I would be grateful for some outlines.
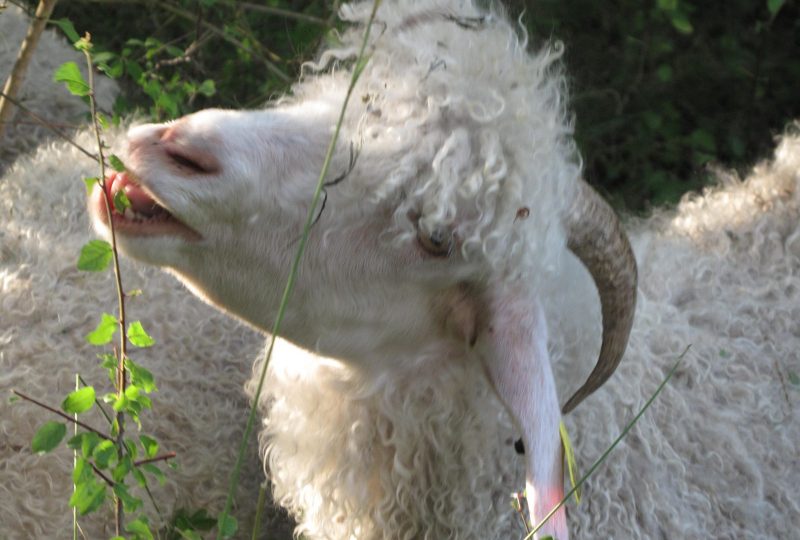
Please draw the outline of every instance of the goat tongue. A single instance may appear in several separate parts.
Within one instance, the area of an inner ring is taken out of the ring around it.
[[[157,215],[164,212],[164,209],[160,207],[152,197],[148,194],[124,172],[118,172],[107,178],[106,183],[111,200],[118,191],[123,190],[131,204],[131,209],[138,214],[149,217]]]

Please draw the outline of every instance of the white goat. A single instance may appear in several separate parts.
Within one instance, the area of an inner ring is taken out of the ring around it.
[[[745,183],[723,176],[723,186],[629,227],[640,268],[640,301],[626,360],[614,378],[568,419],[580,462],[587,466],[607,446],[663,377],[664,371],[689,343],[693,347],[673,383],[586,488],[584,505],[569,513],[573,537],[790,538],[800,527],[797,454],[800,429],[792,420],[797,395],[785,373],[800,371],[800,278],[800,136],[785,137],[772,163],[758,166]],[[514,538],[521,528],[507,506],[508,493],[522,486],[512,442],[520,434],[488,385],[481,363],[464,354],[461,363],[418,345],[411,367],[396,366],[409,359],[409,349],[401,342],[382,375],[335,360],[323,359],[282,341],[269,376],[264,437],[277,494],[300,518],[300,528],[320,537],[421,537]],[[93,277],[74,270],[74,256],[87,234],[80,217],[82,177],[97,173],[74,149],[60,143],[19,160],[0,181],[0,385],[42,395],[67,393],[76,370],[95,380],[105,374],[86,372],[93,351],[82,341],[107,293]],[[157,374],[161,390],[144,425],[181,456],[182,469],[157,496],[163,511],[184,505],[220,508],[245,402],[236,390],[245,378],[242,359],[255,357],[254,337],[184,294],[159,273],[124,265],[123,272],[147,297],[131,307],[134,317],[160,324],[152,329],[160,345],[139,356]],[[303,280],[332,279],[338,274],[334,261],[362,275],[379,262],[364,256],[379,253],[396,262],[394,251],[416,241],[415,229],[403,238],[403,215],[393,222],[383,251],[358,251],[348,260],[335,252],[348,239],[364,246],[383,230],[369,227],[368,213],[343,214],[342,206],[363,194],[365,209],[386,207],[388,216],[407,200],[424,200],[426,191],[391,194],[390,183],[427,185],[433,174],[415,180],[413,172],[377,175],[367,188],[358,184],[384,150],[368,148],[372,140],[384,144],[387,154],[419,142],[434,163],[434,117],[403,122],[403,109],[412,114],[414,69],[412,61],[404,69],[386,70],[387,88],[402,100],[390,101],[373,80],[365,108],[350,112],[348,138],[364,142],[355,170],[329,192],[329,202],[316,227]],[[44,415],[0,399],[0,403],[0,538],[50,538],[67,526],[71,455],[37,458],[24,449]],[[222,130],[229,135],[215,144],[238,155],[240,179],[278,153],[290,164],[296,145],[324,144],[326,135],[302,131],[337,107],[345,74],[312,78],[297,89],[297,102],[268,113],[204,113],[179,124],[202,140]],[[579,383],[597,349],[600,317],[591,307],[591,281],[574,258],[558,256],[564,240],[552,244],[553,265],[528,278],[543,305],[550,330],[549,348],[563,392]],[[361,278],[344,304],[353,320],[330,319],[340,327],[302,330],[300,340],[320,335],[321,350],[349,345],[336,342],[336,329],[350,335],[365,328],[360,346],[383,330],[355,324],[363,294],[380,290],[376,281]],[[216,182],[200,174],[183,193],[198,205],[230,213],[230,229],[256,190],[237,201],[220,192],[218,203],[205,196]],[[299,207],[285,209],[287,221],[300,219],[308,186],[288,179],[289,168],[272,173],[283,179],[274,189]],[[496,28],[461,14],[445,25],[427,15],[416,20],[449,40],[463,25]],[[254,294],[282,286],[265,272],[241,276],[240,287]],[[254,149],[246,124],[258,119],[284,131]],[[297,232],[276,221],[274,236],[288,239],[265,249],[291,253]],[[149,163],[157,175],[175,167],[203,167],[199,156],[171,155],[180,165]],[[292,301],[313,311],[338,293],[327,289],[311,300],[299,290]],[[470,67],[449,56],[428,65],[432,76]],[[390,34],[391,15],[380,14],[387,27],[382,37],[422,43],[427,32]],[[481,126],[499,126],[499,141],[530,127],[500,122],[504,114]],[[541,154],[516,151],[499,162],[514,170]],[[238,504],[252,509],[255,473],[250,470]],[[260,200],[252,224],[267,223],[275,203]],[[468,142],[491,148],[493,142],[470,124]],[[437,178],[453,168],[456,150],[438,160]],[[419,275],[420,287],[439,287],[437,269]],[[555,195],[540,210],[555,219],[563,206]],[[538,199],[513,210],[537,220]],[[411,151],[386,168],[415,165]],[[241,261],[247,235],[231,239]],[[440,131],[458,124],[449,114],[440,116]],[[483,265],[480,249],[467,252],[471,264]],[[349,168],[346,155],[337,162],[335,175]],[[405,299],[386,317],[401,318]],[[449,330],[469,328],[456,318]],[[450,307],[443,301],[431,310],[441,313]],[[397,292],[384,290],[387,307]],[[408,143],[392,147],[391,134]],[[451,259],[441,264],[473,269]],[[375,125],[394,119],[384,133]],[[438,101],[431,99],[430,114],[437,114]],[[472,80],[500,81],[482,74]],[[468,201],[468,190],[452,196]],[[214,114],[224,121],[205,124]],[[430,317],[424,309],[409,316]],[[543,241],[532,230],[530,242]]]
[[[464,436],[491,398],[469,393],[486,376],[509,412],[526,448],[526,489],[532,520],[537,524],[564,497],[559,407],[547,349],[547,329],[540,297],[540,285],[551,279],[567,246],[585,263],[597,283],[603,308],[604,337],[597,368],[563,410],[569,411],[611,375],[625,348],[635,304],[636,272],[631,249],[611,209],[579,178],[580,169],[570,134],[556,49],[547,48],[531,58],[509,23],[466,2],[387,3],[380,11],[369,63],[356,90],[361,98],[348,115],[345,140],[330,178],[329,198],[312,237],[280,335],[307,350],[337,360],[355,385],[329,397],[330,404],[315,401],[284,411],[284,394],[275,394],[266,439],[277,494],[302,518],[302,528],[313,536],[406,538],[485,537],[481,528],[458,517],[458,508],[483,508],[492,501],[482,490],[468,489],[461,501],[453,497],[452,469],[465,468],[466,486],[482,473],[466,460]],[[173,123],[139,126],[128,133],[127,171],[106,179],[108,195],[125,190],[133,209],[113,216],[123,253],[171,270],[199,296],[265,332],[272,328],[282,289],[349,76],[342,73],[311,78],[295,88],[295,98],[263,112],[202,111]],[[300,465],[287,465],[306,453],[299,428],[318,406],[332,411],[352,398],[366,402],[364,413],[356,417],[344,407],[323,445],[338,447]],[[108,233],[102,190],[96,190],[90,204],[97,230]],[[348,459],[363,470],[349,477],[329,465],[349,446]],[[563,508],[541,530],[562,539],[568,538]],[[360,26],[345,36],[343,48],[327,54],[347,57],[364,30]],[[345,7],[345,18],[362,21],[371,3]],[[348,167],[348,145],[358,156]],[[474,459],[489,452],[479,444]]]

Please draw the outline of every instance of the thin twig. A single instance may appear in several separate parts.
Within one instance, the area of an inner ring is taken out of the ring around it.
[[[90,51],[91,45],[89,33],[85,38],[87,43],[83,51],[87,62],[88,74],[89,98],[93,128],[100,158],[99,162],[101,171],[100,182],[109,227],[110,231],[114,273],[116,283],[119,311],[120,343],[117,360],[117,393],[120,397],[124,394],[127,380],[124,364],[127,348],[127,339],[125,327],[125,295],[122,284],[112,206],[106,184],[105,162],[103,152],[103,144],[100,134],[100,128],[98,120],[93,73],[93,64]],[[118,458],[122,459],[124,452],[124,413],[121,409],[116,415],[117,433],[115,442]],[[117,536],[121,535],[124,518],[124,511],[122,499],[115,496],[115,527]]]
[[[20,47],[17,58],[3,88],[3,96],[16,97],[24,81],[28,66],[38,43],[39,39],[54,8],[57,0],[40,0],[33,19],[29,27],[26,35]],[[0,134],[2,140],[5,123],[10,117],[12,109],[8,103],[13,103],[5,97],[0,97]]]
[[[227,35],[223,30],[212,24],[205,21],[199,21],[199,24],[213,33],[242,50],[251,54],[265,65],[266,68],[285,83],[289,83],[293,80],[275,64],[238,40]],[[195,21],[196,17],[192,13],[166,2],[155,3],[160,8],[191,21]]]
[[[113,421],[109,414],[106,411],[99,399],[95,398],[95,403],[98,407],[101,412],[110,425]],[[90,386],[82,377],[78,373],[78,381],[85,386]]]
[[[61,411],[12,388],[11,392],[21,398],[37,405],[83,428],[96,434],[102,438],[113,442],[112,438],[100,431],[66,414]]]
[[[99,162],[100,158],[85,149],[55,127],[54,125],[38,115],[19,101],[1,91],[0,92],[0,96],[8,101],[29,115],[41,125],[51,131],[59,137],[73,146],[87,156],[95,161]]]
[[[168,453],[150,458],[141,460],[134,462],[134,466],[138,467],[145,464],[152,463],[160,461],[163,461],[175,458],[178,455],[174,452],[168,452]]]
[[[93,463],[89,461],[88,463],[90,464],[94,472],[104,480],[109,486],[113,488],[114,486],[114,482],[109,478]]]

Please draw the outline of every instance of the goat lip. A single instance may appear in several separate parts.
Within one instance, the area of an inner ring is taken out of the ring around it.
[[[104,185],[106,193],[101,189],[95,189],[92,194],[93,202],[93,211],[104,226],[109,227],[109,217],[106,205],[106,197],[111,207],[111,218],[115,232],[123,236],[131,237],[179,236],[190,241],[197,241],[203,238],[199,233],[179,220],[144,187],[131,172],[114,172],[105,179]],[[131,205],[122,212],[118,211],[113,202],[114,196],[120,191],[124,191]]]

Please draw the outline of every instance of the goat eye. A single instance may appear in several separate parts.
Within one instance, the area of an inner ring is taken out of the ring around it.
[[[436,228],[429,234],[419,231],[417,236],[420,244],[425,251],[434,256],[439,257],[446,257],[450,255],[453,245],[453,236],[451,231]]]

